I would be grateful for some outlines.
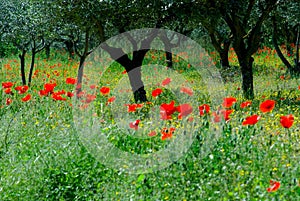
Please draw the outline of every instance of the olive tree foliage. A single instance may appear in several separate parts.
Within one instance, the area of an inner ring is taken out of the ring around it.
[[[188,14],[191,8],[182,2],[169,0],[167,1],[160,1],[156,0],[152,1],[140,1],[119,0],[115,1],[105,1],[109,12],[107,12],[108,18],[107,25],[111,27],[110,31],[104,28],[103,20],[96,18],[99,35],[104,37],[110,35],[104,33],[123,33],[134,29],[145,28],[162,28],[171,29],[186,35],[190,34],[192,30],[188,24]],[[132,54],[125,54],[121,47],[112,47],[105,43],[101,47],[110,54],[112,58],[123,66],[128,73],[129,80],[133,91],[135,102],[143,102],[147,101],[146,93],[141,76],[141,67],[146,54],[150,49],[151,42],[156,38],[160,38],[164,45],[166,54],[166,63],[168,67],[172,67],[172,48],[173,48],[179,45],[181,39],[179,34],[174,34],[170,35],[163,31],[151,30],[146,37],[141,39],[134,37],[127,33],[126,35],[133,48]],[[116,57],[116,55],[123,55],[120,57]]]
[[[225,78],[224,72],[229,70],[230,64],[228,58],[228,54],[230,46],[232,42],[231,32],[230,29],[222,17],[219,7],[215,1],[197,1],[192,7],[194,11],[192,14],[192,19],[197,26],[197,30],[205,29],[210,39],[211,44],[220,56],[220,61],[222,69],[222,76]]]
[[[208,6],[207,8],[213,11],[206,14],[206,18],[218,18],[213,20],[225,24],[229,30],[229,39],[237,55],[241,71],[242,79],[242,88],[245,99],[254,99],[253,74],[252,66],[254,61],[253,54],[257,51],[262,41],[263,31],[263,25],[270,16],[270,14],[280,2],[279,0],[233,0],[229,1],[225,0],[214,0],[210,1],[206,0],[196,0],[197,7]],[[211,29],[213,33],[218,34],[216,28],[211,28],[213,25],[209,26],[209,24],[207,30]]]
[[[43,49],[45,45],[45,41],[47,41],[51,35],[49,31],[47,31],[47,20],[41,11],[41,6],[39,3],[35,3],[29,0],[1,0],[0,12],[2,17],[1,24],[1,31],[2,33],[1,38],[3,41],[7,41],[13,44],[20,52],[19,56],[20,60],[20,68],[22,79],[22,84],[25,85],[27,84],[30,85],[34,66],[35,58],[36,54]],[[28,84],[26,80],[25,63],[25,56],[27,52],[31,52],[31,61],[28,78]]]
[[[80,0],[46,0],[42,2],[43,6],[43,12],[48,18],[52,19],[50,25],[52,32],[55,36],[55,41],[64,43],[69,53],[69,56],[73,59],[75,54],[79,59],[79,63],[77,77],[77,93],[81,92],[81,87],[84,67],[84,63],[88,55],[92,53],[95,48],[101,43],[101,37],[99,37],[96,27],[95,19],[95,15],[99,15],[100,17],[105,16],[103,10],[104,7],[102,1]]]
[[[300,40],[300,11],[299,13],[300,6],[300,2],[295,0],[293,1],[283,1],[272,14],[272,17],[270,21],[271,27],[273,28],[272,41],[278,55],[283,63],[287,66],[289,73],[293,76],[300,76],[300,62],[299,58]],[[287,52],[286,57],[282,52],[279,46],[282,44],[286,44],[285,45]],[[293,61],[289,60],[293,57]],[[295,48],[295,53],[294,51]]]

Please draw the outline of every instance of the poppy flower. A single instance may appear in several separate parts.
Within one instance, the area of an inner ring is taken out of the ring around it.
[[[144,105],[142,104],[126,104],[124,105],[128,107],[128,112],[136,112],[137,107],[138,108],[140,108]]]
[[[96,95],[91,94],[87,94],[86,97],[87,98],[83,101],[86,103],[89,103],[96,99]]]
[[[255,114],[255,115],[250,116],[245,118],[245,119],[242,123],[243,126],[248,125],[253,125],[257,123],[260,118],[260,116]]]
[[[188,94],[186,95],[192,96],[193,94],[193,90],[187,87],[181,87],[180,92],[183,93]]]
[[[220,112],[213,112],[212,114],[214,118],[213,119],[214,122],[217,123],[221,121],[221,117],[219,113]]]
[[[53,93],[55,86],[56,88],[56,83],[45,83],[44,86],[45,93],[49,94],[47,93]]]
[[[127,72],[125,69],[122,73],[122,74],[126,74]]]
[[[114,102],[116,98],[114,95],[113,97],[111,97],[108,99],[106,104]]]
[[[5,94],[12,94],[12,92],[11,88],[5,88],[5,91],[4,89]]]
[[[161,137],[162,140],[166,140],[167,138],[171,138],[173,135],[174,130],[175,132],[175,128],[171,127],[172,128],[167,129],[169,128],[163,128],[161,132],[162,136]]]
[[[202,116],[209,113],[210,109],[210,106],[208,104],[204,104],[199,106],[199,110],[200,116]]]
[[[28,94],[20,100],[24,101],[22,102],[26,102],[30,100],[31,99],[31,95],[29,94]]]
[[[74,85],[76,83],[76,79],[74,78],[66,78],[66,84],[69,84]]]
[[[178,118],[178,119],[182,119],[182,117],[188,116],[191,112],[192,114],[193,109],[191,105],[189,104],[182,104],[176,107],[176,108],[179,113]]]
[[[288,114],[290,115],[282,116],[280,117],[280,121],[281,125],[285,128],[289,128],[293,125],[294,121],[294,118],[292,114]]]
[[[152,131],[147,135],[150,137],[156,136],[157,135],[156,131]]]
[[[162,92],[162,89],[158,88],[152,91],[152,96],[155,97],[159,96]]]
[[[241,108],[245,108],[251,105],[253,103],[250,101],[244,101],[246,102],[242,102],[240,105]]]
[[[57,101],[59,100],[60,101],[64,101],[67,99],[61,96],[63,94],[57,93],[53,93],[52,96],[53,99]]]
[[[71,92],[67,92],[66,95],[71,98],[72,97],[75,95]]]
[[[223,107],[228,108],[230,108],[236,101],[237,103],[237,99],[233,97],[228,97],[223,99],[223,105],[222,103]]]
[[[273,192],[277,191],[280,187],[280,182],[272,180],[270,180],[270,186],[271,187],[267,188],[267,192]]]
[[[90,89],[95,89],[97,86],[93,84],[94,85],[90,85]]]
[[[223,114],[224,118],[225,121],[229,121],[230,119],[229,115],[230,117],[230,114],[234,111],[232,110],[222,110],[221,113]]]
[[[6,105],[10,105],[11,104],[13,100],[11,98],[7,98],[6,101]]]
[[[234,111],[232,110],[220,110],[218,111],[212,113],[212,114],[214,117],[213,121],[217,123],[218,122],[220,122],[222,117],[223,117],[226,122],[230,120],[230,114]]]
[[[62,90],[55,92],[57,94],[62,95],[67,93],[62,89]]]
[[[129,123],[129,127],[134,129],[137,130],[138,128],[138,126],[140,122],[140,120],[134,120],[136,121],[132,122]]]
[[[171,78],[167,78],[162,81],[162,86],[166,86],[167,85],[172,81]]]
[[[172,119],[171,115],[178,109],[175,107],[174,106],[175,103],[173,99],[170,103],[171,104],[167,104],[165,103],[161,104],[160,109],[160,111],[161,119],[165,120]]]
[[[48,95],[48,92],[45,90],[41,90],[37,93],[41,96],[45,96]]]
[[[102,87],[100,90],[100,92],[102,95],[106,95],[109,94],[110,90],[110,88],[108,87],[104,87],[106,86]]]
[[[274,109],[275,105],[275,101],[273,100],[267,100],[263,102],[260,104],[260,111],[264,113],[269,112],[270,112]]]
[[[4,82],[3,81],[2,86],[3,89],[10,88],[15,84],[11,82]]]
[[[19,86],[15,87],[15,90],[18,91],[19,94],[23,94],[26,93],[29,88],[27,85],[23,85],[25,86]]]

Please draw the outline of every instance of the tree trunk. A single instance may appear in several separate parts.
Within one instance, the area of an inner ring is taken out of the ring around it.
[[[74,47],[74,43],[71,41],[67,41],[69,40],[63,42],[65,43],[68,53],[69,53],[69,57],[73,59],[74,57],[75,51]]]
[[[243,94],[245,98],[250,100],[254,99],[254,95],[253,78],[253,71],[252,67],[254,60],[250,55],[250,57],[246,57],[242,56],[243,57],[238,57],[239,63],[241,68],[242,80],[242,86]]]
[[[296,56],[294,60],[295,68],[296,73],[297,71],[298,76],[300,76],[300,64],[299,53],[300,49],[299,51],[300,45],[300,25],[299,23],[297,32],[296,45]]]
[[[167,67],[170,68],[174,67],[173,66],[172,58],[172,54],[171,50],[167,50],[165,51],[166,57]]]
[[[222,49],[219,53],[220,57],[221,67],[220,73],[222,78],[224,81],[224,82],[228,82],[233,81],[233,76],[230,71],[230,66],[228,58],[228,50]]]
[[[25,56],[27,51],[24,49],[22,50],[22,54],[19,55],[20,61],[21,66],[20,67],[21,72],[22,84],[25,85],[26,85],[26,81],[25,70]]]
[[[48,44],[45,46],[45,50],[46,58],[48,61],[50,57],[50,46],[52,45]]]
[[[277,35],[278,32],[277,27],[276,18],[274,17],[272,18],[273,22],[273,28],[274,28],[272,36],[272,40],[273,44],[278,56],[288,69],[289,72],[292,77],[296,77],[300,76],[300,62],[296,60],[300,60],[299,59],[299,30],[297,34],[296,45],[296,54],[295,64],[294,66],[286,59],[281,50],[278,44],[276,35]]]
[[[146,52],[143,56],[141,55],[135,56],[133,59],[133,65],[131,66],[125,66],[125,68],[128,73],[128,75],[133,92],[134,96],[134,99],[136,103],[141,102],[147,102],[146,92],[144,88],[144,85],[142,80],[141,69],[142,63],[144,59]],[[133,69],[129,69],[133,67]],[[140,54],[140,51],[139,53],[136,54]],[[128,68],[128,72],[127,70]]]
[[[77,75],[77,79],[76,92],[77,98],[79,94],[82,90],[82,82],[83,78],[84,64],[85,60],[87,56],[86,55],[82,55],[81,57],[80,55],[80,61]]]
[[[122,49],[123,48],[118,48],[109,46],[107,43],[102,43],[101,47],[107,52],[110,54],[111,58],[117,62],[125,68],[127,72],[129,78],[133,93],[135,102],[137,103],[140,102],[147,102],[146,92],[144,88],[144,85],[142,80],[141,71],[141,67],[146,54],[150,49],[150,45],[153,40],[157,36],[158,32],[156,29],[153,29],[146,39],[145,39],[141,42],[141,46],[138,50],[137,47],[137,43],[130,35],[126,35],[132,44],[135,50],[133,53],[132,59],[130,59],[128,54],[125,53]]]
[[[31,63],[30,68],[28,80],[28,86],[32,85],[31,84],[32,77],[35,61],[35,57],[36,53],[35,49],[32,49]]]
[[[225,42],[224,45],[223,49],[221,49],[220,53],[219,51],[221,63],[223,69],[226,70],[224,69],[229,69],[230,67],[228,56],[230,46],[230,42]]]

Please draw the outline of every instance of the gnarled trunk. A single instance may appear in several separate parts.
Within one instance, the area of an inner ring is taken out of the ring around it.
[[[27,51],[24,49],[22,50],[22,54],[19,55],[20,61],[20,66],[21,64],[20,68],[21,72],[22,84],[25,85],[26,85],[26,81],[25,68],[25,56]]]
[[[32,49],[31,63],[30,68],[28,80],[28,86],[32,85],[31,84],[32,77],[35,61],[35,57],[36,53],[35,49]]]
[[[241,70],[242,78],[242,86],[243,94],[246,99],[254,99],[254,95],[253,78],[253,71],[252,67],[254,60],[251,56],[247,57],[240,57],[238,58]]]

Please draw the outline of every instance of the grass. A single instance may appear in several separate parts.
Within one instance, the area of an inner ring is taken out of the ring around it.
[[[234,111],[230,117],[230,121],[214,124],[209,120],[212,114],[201,117],[193,112],[195,126],[192,144],[186,152],[169,166],[150,173],[129,174],[126,168],[117,170],[103,164],[97,160],[97,151],[86,145],[80,134],[76,131],[77,126],[73,119],[76,104],[71,98],[66,97],[66,101],[54,101],[51,97],[39,96],[38,91],[42,89],[45,82],[57,82],[56,91],[63,90],[72,92],[74,87],[65,83],[66,77],[75,77],[78,63],[73,60],[67,60],[65,52],[56,52],[49,61],[38,58],[33,84],[25,94],[20,94],[8,95],[2,90],[0,116],[1,120],[0,135],[0,200],[299,200],[300,194],[299,179],[299,124],[299,79],[289,78],[279,60],[272,50],[264,48],[255,55],[255,99],[250,107],[242,109],[239,105],[243,101],[239,77],[233,77],[233,81],[224,86],[226,96],[234,96],[238,101],[231,107]],[[101,120],[103,132],[107,135],[108,141],[118,148],[130,153],[142,154],[150,154],[166,148],[182,136],[175,132],[171,139],[161,140],[160,131],[163,126],[174,127],[179,130],[189,125],[187,119],[177,120],[177,112],[170,121],[161,121],[158,116],[144,116],[140,128],[141,132],[136,132],[128,127],[128,121],[121,125],[123,119],[135,120],[163,103],[168,103],[173,99],[177,102],[189,102],[198,106],[204,103],[212,104],[212,111],[216,111],[219,105],[213,106],[208,94],[209,90],[203,84],[201,76],[192,68],[187,68],[188,64],[180,59],[174,64],[179,73],[189,81],[187,85],[193,89],[195,101],[178,90],[175,85],[163,88],[163,94],[157,98],[151,97],[151,91],[159,86],[150,78],[146,87],[149,99],[152,103],[134,113],[128,113],[121,102],[134,103],[130,92],[122,96],[120,102],[116,101],[106,106],[106,102],[109,97],[118,94],[118,90],[128,88],[127,79],[121,81],[123,68],[115,64],[103,73],[101,82],[97,83],[97,96],[92,105],[96,108],[97,120]],[[2,82],[16,82],[14,86],[20,85],[19,67],[18,60],[13,57],[2,60],[0,78]],[[221,130],[220,137],[207,154],[203,154],[204,139],[209,139],[212,128]],[[260,113],[259,104],[268,99],[276,100],[275,108],[269,113]],[[294,125],[288,129],[282,127],[279,122],[281,115],[293,114],[295,118]],[[252,126],[242,126],[243,119],[253,114],[258,114],[262,116],[258,123]],[[161,55],[152,53],[145,59],[158,67],[163,64],[159,59]],[[147,121],[152,121],[158,135],[154,137],[145,137],[148,133]],[[276,192],[266,192],[271,180],[279,181],[281,185]],[[101,86],[111,87],[111,93],[104,97],[98,92]],[[231,50],[230,59],[233,66],[237,66],[236,57]],[[31,100],[23,103],[20,99],[27,94],[32,94]],[[10,105],[6,105],[6,100],[9,96],[13,101]],[[154,73],[158,80],[166,77]],[[115,115],[123,114],[122,118]],[[177,83],[181,82],[179,75]],[[119,129],[125,125],[126,129]]]

